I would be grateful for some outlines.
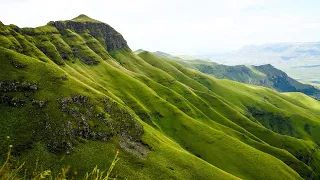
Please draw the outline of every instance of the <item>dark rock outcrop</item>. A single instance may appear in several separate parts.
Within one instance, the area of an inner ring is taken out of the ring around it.
[[[0,81],[0,92],[21,92],[30,91],[34,92],[38,90],[37,83],[26,82],[12,81],[14,82],[4,81]]]
[[[67,29],[73,30],[74,31],[78,33],[80,33],[86,30],[88,30],[90,34],[91,35],[95,38],[103,38],[105,42],[105,46],[107,47],[107,51],[111,51],[122,48],[129,48],[126,41],[123,37],[123,36],[110,26],[104,23],[96,22],[86,22],[66,21],[53,21],[55,22],[50,22],[49,24],[54,26],[59,30],[61,34]]]

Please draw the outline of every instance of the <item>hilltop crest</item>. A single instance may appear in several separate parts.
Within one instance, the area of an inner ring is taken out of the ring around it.
[[[98,23],[102,23],[102,22],[89,17],[90,16],[88,16],[84,14],[80,14],[80,15],[72,19],[72,21],[81,22],[91,22]]]

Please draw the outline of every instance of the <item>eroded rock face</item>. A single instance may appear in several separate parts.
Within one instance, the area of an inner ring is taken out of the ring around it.
[[[106,24],[102,23],[92,22],[85,22],[65,21],[54,21],[56,22],[51,22],[51,25],[55,26],[60,32],[62,35],[64,30],[69,29],[74,31],[78,33],[88,30],[91,35],[95,38],[103,38],[105,42],[105,46],[107,47],[107,51],[111,51],[122,48],[129,48],[126,41],[123,37],[123,36],[110,26]]]
[[[121,148],[128,152],[129,152],[142,159],[147,157],[146,156],[148,155],[148,151],[152,149],[148,146],[149,145],[144,144],[140,141],[133,141],[129,139],[125,136],[122,136],[120,139],[119,144]]]
[[[60,110],[65,114],[64,118],[65,122],[58,124],[56,120],[52,119],[48,116],[47,118],[41,118],[45,120],[39,121],[42,128],[47,135],[47,146],[50,152],[57,153],[65,151],[68,154],[72,152],[73,146],[77,144],[79,139],[106,141],[115,136],[118,136],[126,139],[122,143],[123,147],[130,147],[134,146],[134,148],[129,148],[131,152],[139,156],[144,157],[147,155],[145,145],[141,143],[141,137],[143,133],[143,128],[136,120],[132,114],[131,114],[107,97],[101,100],[101,101],[105,107],[105,111],[99,112],[96,110],[96,106],[89,97],[79,94],[75,94],[70,97],[65,97],[61,99],[58,99],[60,106]],[[37,100],[37,104],[42,103]]]

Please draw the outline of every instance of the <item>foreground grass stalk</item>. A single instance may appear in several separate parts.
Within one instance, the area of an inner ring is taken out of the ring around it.
[[[3,164],[0,169],[0,179],[13,180],[18,179],[27,179],[26,170],[25,170],[23,178],[19,177],[25,163],[21,164],[18,168],[14,169],[10,163],[12,149],[13,145],[10,145],[7,154],[5,162]],[[96,165],[95,167],[89,174],[88,171],[84,177],[85,180],[104,180],[113,179],[115,180],[117,178],[110,178],[111,173],[119,159],[118,157],[119,153],[119,151],[117,151],[115,156],[108,170],[109,171],[101,171]],[[65,180],[67,179],[67,175],[70,169],[70,166],[69,166],[62,168],[60,173],[56,176],[52,175],[52,171],[50,170],[46,170],[42,172],[37,173],[36,171],[38,166],[38,159],[37,161],[35,170],[31,179],[36,180],[48,179],[51,180]]]
[[[117,151],[115,156],[109,169],[106,176],[103,180],[107,180],[109,177],[112,171],[119,159],[118,157],[119,151]]]
[[[115,156],[108,170],[106,175],[104,177],[104,175],[106,171],[100,171],[97,166],[94,168],[92,172],[88,173],[87,172],[84,178],[86,180],[100,180],[117,179],[115,178],[110,178],[111,173],[119,159],[118,157],[119,153],[119,151],[117,151]]]
[[[9,165],[9,161],[11,156],[12,148],[14,146],[10,145],[9,144],[9,148],[8,150],[6,159],[3,165],[1,166],[0,171],[0,178],[3,179],[9,179],[7,178],[13,174],[9,173],[8,173],[7,169],[10,169]]]

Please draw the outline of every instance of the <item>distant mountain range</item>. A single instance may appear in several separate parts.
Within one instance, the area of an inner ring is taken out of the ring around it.
[[[285,71],[288,75],[297,80],[304,82],[310,83],[316,85],[320,82],[320,42],[305,42],[303,43],[279,43],[259,45],[251,45],[245,46],[237,51],[218,56],[213,54],[214,55],[202,55],[204,57],[212,59],[216,62],[227,65],[257,65],[270,64],[281,70]]]
[[[260,65],[256,66],[250,65],[240,65],[230,66],[219,64],[211,61],[204,61],[200,58],[191,58],[185,59],[181,56],[179,57],[175,56],[162,52],[157,51],[156,54],[162,57],[177,61],[187,67],[199,70],[200,72],[211,75],[220,79],[225,78],[236,81],[249,84],[253,84],[262,86],[272,88],[280,92],[301,92],[314,98],[320,99],[320,89],[316,88],[311,85],[301,83],[294,79],[290,77],[284,72],[276,68],[270,64]]]
[[[311,65],[315,66],[320,65],[320,42],[311,42],[307,43],[281,43],[275,44],[253,45],[244,46],[244,47],[237,51],[216,59],[216,61],[226,64],[231,65],[243,64],[256,65],[268,64],[289,65],[289,67],[307,66],[311,66]],[[287,63],[290,62],[290,64]]]

